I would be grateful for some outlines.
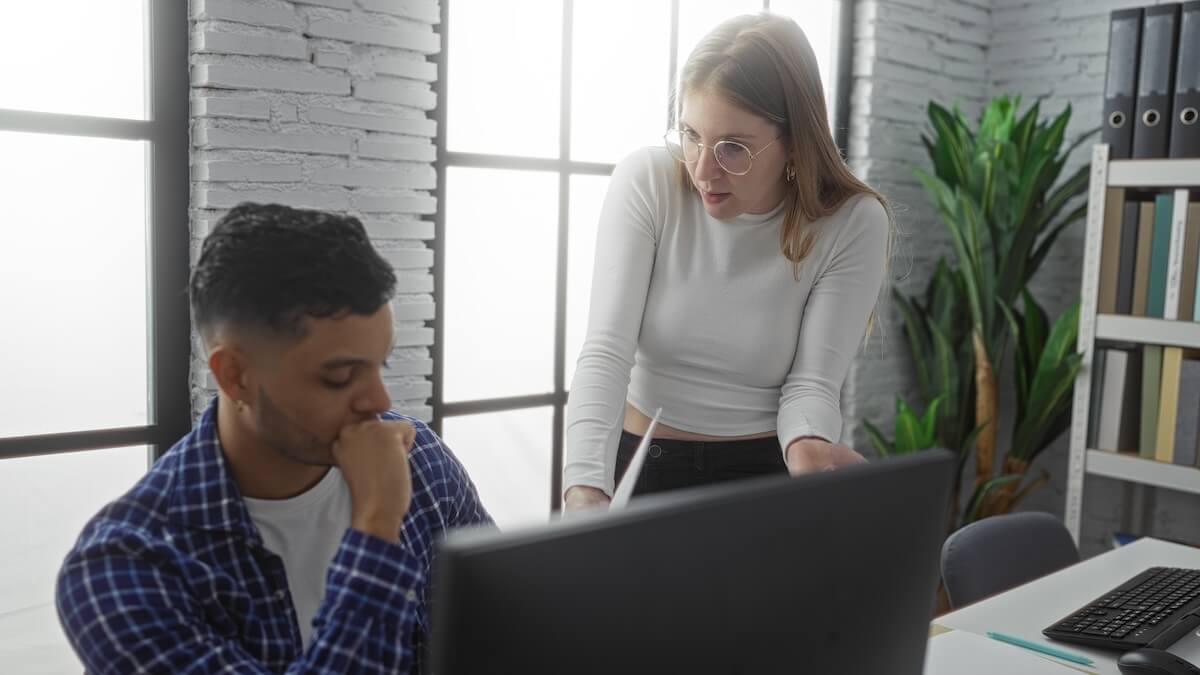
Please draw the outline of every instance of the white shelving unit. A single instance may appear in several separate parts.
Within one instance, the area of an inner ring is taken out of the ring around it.
[[[1164,463],[1129,454],[1122,454],[1104,450],[1088,449],[1087,454],[1087,462],[1086,471],[1088,475],[1099,475],[1159,487],[1200,494],[1200,469]]]
[[[1133,342],[1168,345],[1196,349],[1200,349],[1200,330],[1195,322],[1190,322],[1119,315],[1097,315],[1096,320],[1096,340]]]
[[[1107,186],[1112,187],[1170,188],[1193,187],[1200,183],[1200,159],[1157,159],[1155,160],[1113,160],[1109,162]]]
[[[1082,283],[1078,350],[1084,354],[1083,365],[1075,382],[1065,514],[1065,523],[1078,544],[1079,539],[1084,489],[1087,475],[1096,475],[1152,486],[1200,494],[1200,468],[1168,464],[1131,455],[1086,448],[1093,354],[1096,341],[1109,341],[1169,345],[1200,349],[1200,323],[1118,315],[1097,315],[1097,301],[1106,189],[1112,186],[1165,190],[1184,188],[1200,188],[1200,159],[1108,160],[1109,146],[1100,144],[1093,147],[1088,203]]]

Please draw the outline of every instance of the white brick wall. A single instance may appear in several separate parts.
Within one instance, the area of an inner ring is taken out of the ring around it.
[[[857,174],[893,200],[899,232],[890,278],[909,294],[923,288],[939,255],[951,253],[943,230],[911,169],[915,165],[927,166],[920,136],[925,127],[927,101],[959,102],[968,115],[974,116],[988,96],[986,55],[990,32],[989,0],[861,0],[856,6],[849,134],[849,161]],[[915,397],[915,388],[901,324],[889,293],[880,305],[876,331],[850,376],[843,397],[844,435],[860,447],[870,447],[860,424],[864,417],[890,430],[896,392]]]
[[[441,47],[433,26],[440,19],[437,0],[191,0],[192,222],[193,250],[227,208],[246,200],[347,212],[362,219],[377,248],[396,270],[398,294],[395,301],[396,345],[387,384],[397,408],[429,420],[432,330],[425,323],[433,318],[432,252],[427,245],[435,232],[429,216],[436,211],[434,167],[436,126],[429,113],[437,103],[431,84],[436,78],[436,66],[427,58]],[[194,405],[203,406],[214,387],[195,339]]]
[[[892,198],[901,232],[891,277],[896,285],[912,294],[923,288],[938,257],[951,254],[944,229],[912,173],[912,166],[929,167],[919,136],[926,128],[925,106],[931,98],[944,105],[958,102],[973,121],[985,101],[1002,93],[1020,94],[1027,105],[1040,98],[1043,116],[1056,114],[1070,103],[1074,112],[1067,133],[1068,142],[1100,122],[1109,12],[1114,9],[1159,4],[1154,0],[862,0],[857,7],[849,151],[851,164],[862,177]],[[856,365],[846,391],[846,434],[862,446],[869,446],[858,422],[865,417],[890,429],[895,392],[916,396],[901,325],[894,307],[885,302],[881,311],[881,330]],[[1078,298],[1083,230],[1082,222],[1064,233],[1033,284],[1035,294],[1053,316]],[[1120,482],[1094,478],[1087,481],[1082,548],[1085,555],[1102,551],[1111,532],[1119,527],[1124,508]],[[1200,499],[1163,490],[1150,517],[1154,533],[1193,539]],[[1062,514],[1068,449],[1065,435],[1033,467],[1050,471],[1052,484],[1032,496],[1023,507]],[[1000,445],[1005,447],[1011,422],[1011,403],[1001,410]],[[1080,148],[1064,170],[1064,176],[1089,159],[1089,150]],[[1004,379],[1010,379],[1010,365],[1004,364]]]

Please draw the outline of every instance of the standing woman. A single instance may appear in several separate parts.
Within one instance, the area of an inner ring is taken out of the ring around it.
[[[570,390],[563,482],[567,510],[606,503],[657,407],[664,411],[635,491],[640,494],[772,473],[803,473],[866,460],[837,441],[841,431],[840,392],[851,363],[866,334],[884,280],[890,246],[891,218],[884,197],[850,173],[832,139],[817,62],[802,29],[792,20],[766,13],[728,19],[706,36],[686,60],[675,95],[677,127],[666,134],[665,148],[643,148],[620,162],[614,170],[600,219],[587,334]]]

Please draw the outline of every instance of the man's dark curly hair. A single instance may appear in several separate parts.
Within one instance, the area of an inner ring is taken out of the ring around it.
[[[189,290],[193,321],[205,339],[211,341],[218,326],[226,324],[262,330],[281,337],[302,338],[304,316],[323,318],[349,313],[367,316],[377,311],[394,294],[396,278],[389,264],[374,250],[360,221],[353,217],[274,204],[241,203],[221,218],[204,242],[191,276]]]

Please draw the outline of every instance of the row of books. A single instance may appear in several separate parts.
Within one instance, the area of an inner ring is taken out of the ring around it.
[[[1200,4],[1200,0],[1183,3],[1169,3],[1141,8],[1115,10],[1111,14],[1103,119],[1103,142],[1110,144],[1110,159],[1200,157]]]
[[[1093,360],[1088,446],[1095,449],[1134,454],[1158,461],[1189,466],[1200,466],[1200,351],[1160,345],[1142,345],[1129,348],[1097,348]]]
[[[1200,220],[1200,202],[1189,202],[1189,191],[1183,190],[1155,195],[1152,200],[1146,200],[1143,193],[1135,193],[1122,188],[1108,188],[1102,237],[1100,280],[1097,310],[1099,314],[1119,314],[1188,321],[1200,321]]]

